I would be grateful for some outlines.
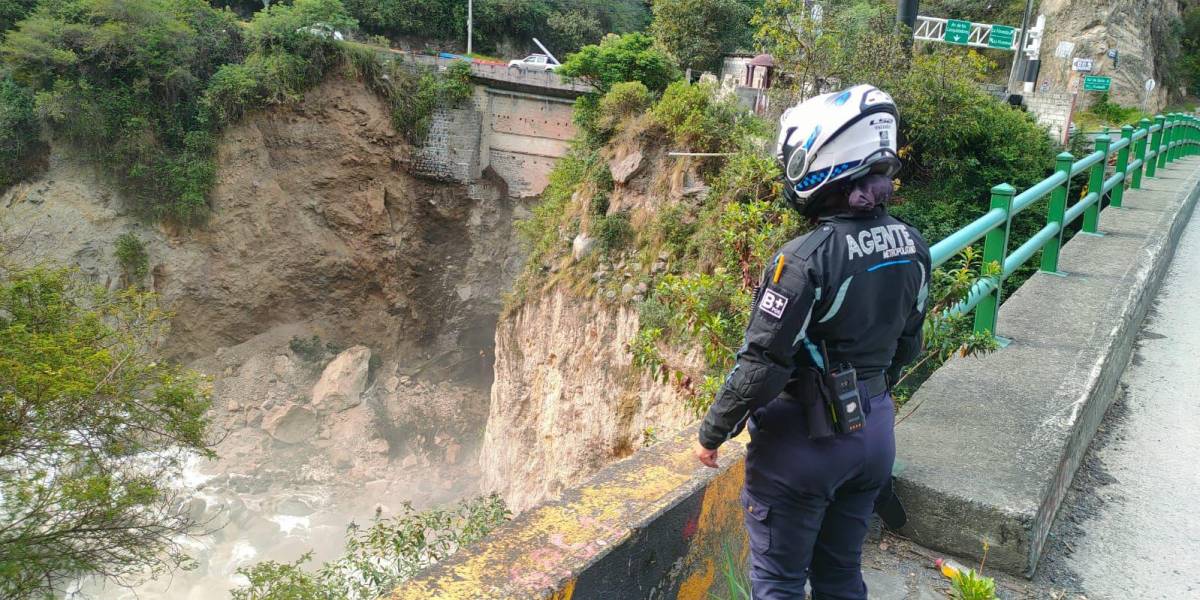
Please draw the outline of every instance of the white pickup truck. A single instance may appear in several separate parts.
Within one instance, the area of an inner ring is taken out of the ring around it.
[[[544,54],[532,54],[522,59],[513,60],[508,63],[508,67],[511,72],[546,71],[553,71],[561,65],[557,63]]]

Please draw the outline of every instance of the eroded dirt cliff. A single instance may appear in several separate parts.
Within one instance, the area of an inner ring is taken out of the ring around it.
[[[311,547],[319,560],[337,554],[348,521],[367,522],[378,507],[385,516],[405,501],[424,507],[478,493],[478,454],[492,378],[492,343],[502,294],[522,265],[511,224],[525,209],[486,180],[468,187],[416,178],[405,169],[410,149],[392,128],[388,107],[357,81],[333,78],[307,93],[300,102],[250,116],[225,133],[219,147],[219,181],[212,195],[212,216],[203,227],[185,230],[141,222],[126,212],[114,185],[56,145],[47,174],[0,196],[0,220],[18,243],[17,260],[71,265],[101,284],[117,287],[123,276],[113,252],[116,237],[131,232],[145,244],[150,270],[143,284],[159,292],[174,315],[164,351],[213,377],[216,464],[197,464],[184,483],[197,491],[188,509],[220,529],[198,545],[200,569],[141,589],[143,596],[221,598],[232,584],[234,568],[262,559],[292,560]]]

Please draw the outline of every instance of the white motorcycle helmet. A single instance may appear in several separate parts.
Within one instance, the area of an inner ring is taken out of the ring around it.
[[[846,182],[875,172],[893,178],[901,166],[897,151],[898,111],[891,96],[871,85],[861,84],[842,91],[816,96],[788,109],[781,117],[776,154],[783,171],[785,199],[799,212],[809,214],[815,211],[823,192],[839,187],[837,182]]]

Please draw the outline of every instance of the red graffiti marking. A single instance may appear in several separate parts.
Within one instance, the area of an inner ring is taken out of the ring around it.
[[[683,529],[683,535],[684,539],[689,539],[694,536],[698,529],[700,515],[698,511],[687,521]]]

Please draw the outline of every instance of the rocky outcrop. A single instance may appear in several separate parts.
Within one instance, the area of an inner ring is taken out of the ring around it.
[[[1182,7],[1194,3],[1175,0],[1043,0],[1038,11],[1046,16],[1046,30],[1042,45],[1042,65],[1039,81],[1048,82],[1052,90],[1071,91],[1081,74],[1071,71],[1071,58],[1055,57],[1055,51],[1061,41],[1075,44],[1072,57],[1094,59],[1093,74],[1112,76],[1111,98],[1118,103],[1143,107],[1151,111],[1159,111],[1167,105],[1169,96],[1180,90],[1168,90],[1164,85],[1169,67],[1165,51],[1172,37],[1178,35],[1174,27],[1180,17]],[[1145,86],[1148,79],[1154,79],[1156,84],[1152,91],[1146,91]],[[1117,50],[1117,64],[1107,55],[1109,50]]]
[[[638,315],[634,305],[614,305],[580,297],[557,287],[538,298],[527,300],[517,311],[501,320],[496,332],[496,376],[480,460],[484,490],[500,492],[514,511],[523,510],[586,478],[601,467],[642,447],[648,427],[665,433],[683,426],[693,418],[676,388],[656,382],[632,365],[627,345],[638,332]]]

